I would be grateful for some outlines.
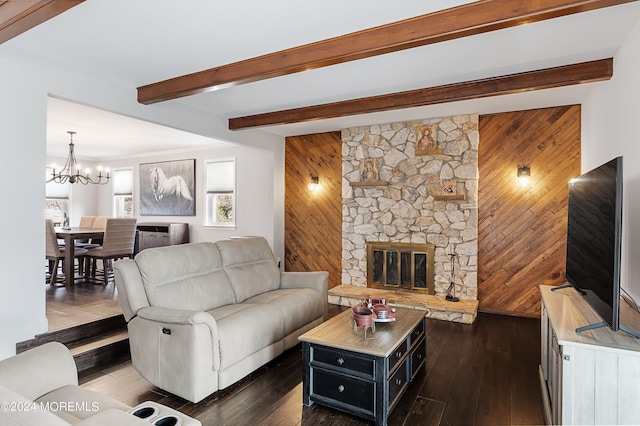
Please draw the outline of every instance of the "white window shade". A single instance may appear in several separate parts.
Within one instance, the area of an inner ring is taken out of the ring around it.
[[[133,169],[123,169],[121,170],[114,170],[113,175],[113,183],[114,195],[133,195]]]
[[[207,193],[233,193],[235,185],[235,163],[232,159],[231,161],[224,161],[210,162],[206,164],[206,177]]]
[[[69,199],[70,189],[70,185],[68,182],[63,184],[57,183],[53,181],[46,183],[46,199]],[[50,179],[52,176],[53,169],[47,166],[46,171],[46,180]]]

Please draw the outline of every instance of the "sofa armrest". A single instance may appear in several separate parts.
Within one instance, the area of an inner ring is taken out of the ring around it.
[[[76,363],[67,347],[57,342],[50,342],[0,361],[0,384],[32,401],[50,392],[65,386],[78,384]]]
[[[118,296],[125,320],[128,322],[136,315],[139,309],[150,306],[147,297],[146,292],[138,266],[134,260],[128,259],[124,259],[114,262],[114,279],[118,292]]]
[[[309,272],[280,272],[280,288],[286,289],[295,288],[309,288],[318,290],[323,295],[324,305],[324,315],[326,319],[328,312],[328,271],[311,271]]]
[[[146,307],[148,308],[143,308],[138,311],[138,316],[145,319],[164,323],[179,324],[205,324],[217,333],[217,324],[214,318],[208,313],[203,311],[181,310],[159,307]]]
[[[138,310],[138,316],[143,319],[149,321],[167,324],[192,325],[194,326],[201,325],[205,325],[209,330],[211,337],[211,342],[213,354],[213,368],[218,369],[220,365],[219,353],[216,349],[218,346],[218,336],[219,336],[217,323],[214,317],[208,313],[203,311],[181,310],[159,307],[149,307]]]

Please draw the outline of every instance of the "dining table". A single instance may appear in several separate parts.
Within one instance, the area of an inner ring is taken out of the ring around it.
[[[56,238],[63,240],[65,245],[64,255],[63,270],[65,278],[65,286],[68,291],[74,286],[75,272],[75,243],[76,239],[87,240],[85,239],[102,238],[104,235],[104,230],[96,228],[84,228],[76,227],[66,228],[61,227],[55,228],[56,232]]]

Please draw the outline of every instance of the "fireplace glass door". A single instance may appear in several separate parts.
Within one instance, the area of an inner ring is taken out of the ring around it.
[[[368,273],[367,282],[368,286],[373,288],[400,289],[415,291],[422,293],[433,294],[434,268],[433,256],[434,248],[431,244],[385,243],[367,243],[367,261]]]

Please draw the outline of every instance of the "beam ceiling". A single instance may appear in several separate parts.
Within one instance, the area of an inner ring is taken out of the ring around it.
[[[512,94],[528,91],[545,89],[577,84],[609,80],[613,74],[613,58],[599,60],[508,75],[415,90],[298,108],[229,119],[229,130],[236,130],[273,125],[279,125],[333,118],[391,110],[415,107],[501,95]]]
[[[22,33],[50,19],[83,2],[85,0],[9,0],[5,1],[0,1],[0,44],[5,42]]]
[[[482,0],[475,2],[397,22],[277,52],[138,87],[138,102],[145,104],[150,104],[219,89],[365,58],[464,37],[587,11],[631,2],[636,0]]]

